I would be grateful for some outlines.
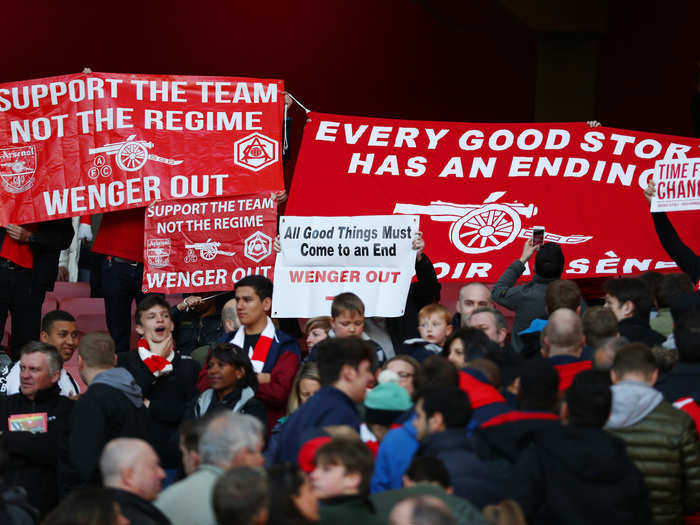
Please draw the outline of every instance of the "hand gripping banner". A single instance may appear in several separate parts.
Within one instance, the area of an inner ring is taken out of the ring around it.
[[[293,179],[286,214],[327,216],[399,214],[420,215],[426,244],[425,253],[433,260],[439,278],[456,281],[474,280],[495,281],[512,261],[518,258],[535,225],[545,227],[545,240],[561,244],[566,258],[565,277],[600,277],[676,268],[659,244],[642,190],[652,178],[656,162],[700,157],[700,140],[602,127],[591,128],[586,123],[534,124],[486,124],[407,121],[310,113]],[[697,236],[698,212],[680,212],[671,217],[680,235],[692,245]]]
[[[0,225],[11,223],[23,224],[45,220],[146,206],[156,200],[210,197],[262,191],[277,191],[283,188],[281,156],[283,102],[283,81],[225,77],[208,77],[92,73],[69,75],[0,85]]]

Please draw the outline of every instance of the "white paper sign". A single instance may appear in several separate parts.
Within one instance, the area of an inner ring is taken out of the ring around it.
[[[652,200],[651,207],[651,212],[669,211],[700,210],[700,158],[691,159],[668,161],[658,161],[655,165],[655,170],[653,179],[656,184],[656,194]]]
[[[306,318],[330,314],[333,297],[344,292],[352,292],[359,296],[365,305],[365,316],[397,317],[403,315],[408,292],[415,269],[416,251],[412,249],[412,240],[419,227],[419,217],[410,215],[391,215],[387,216],[325,217],[303,217],[289,216],[281,217],[279,227],[281,250],[277,257],[275,268],[272,317],[295,317]]]

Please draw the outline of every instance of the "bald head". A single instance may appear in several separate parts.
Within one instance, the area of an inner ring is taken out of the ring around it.
[[[461,327],[468,327],[468,319],[475,309],[482,307],[492,307],[491,297],[491,293],[488,287],[481,283],[469,283],[461,288],[457,305],[457,310],[461,315]]]
[[[159,458],[151,446],[143,440],[130,438],[118,438],[107,443],[100,458],[100,468],[102,475],[103,485],[107,487],[118,488],[137,495],[149,501],[155,500],[161,489],[161,484],[166,475],[160,465]]]
[[[225,303],[222,309],[221,316],[225,331],[230,332],[236,331],[240,326],[240,322],[237,315],[236,306],[236,302],[235,298],[231,299]]]
[[[562,308],[556,310],[550,315],[547,326],[546,335],[550,356],[555,355],[568,354],[580,357],[584,342],[583,327],[580,317],[572,310]]]

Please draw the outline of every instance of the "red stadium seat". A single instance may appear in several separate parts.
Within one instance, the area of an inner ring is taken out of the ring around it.
[[[58,309],[58,301],[55,295],[54,296],[51,292],[47,292],[46,296],[42,305],[42,317],[51,311],[54,311]]]
[[[98,315],[104,317],[105,313],[104,300],[100,298],[76,297],[60,300],[60,309],[70,313],[77,318],[82,315]]]
[[[90,298],[90,284],[86,282],[56,282],[54,288],[53,293],[58,300],[60,306],[65,299],[74,298]],[[61,309],[63,309],[61,305]]]

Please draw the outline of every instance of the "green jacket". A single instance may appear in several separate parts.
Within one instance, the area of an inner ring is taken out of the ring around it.
[[[320,501],[320,525],[327,525],[347,524],[356,525],[385,525],[387,520],[382,520],[376,512],[372,503],[369,499],[358,496],[341,496]]]
[[[486,521],[475,507],[468,501],[462,498],[448,494],[445,490],[438,486],[431,483],[419,483],[412,487],[386,491],[374,494],[370,497],[376,507],[378,516],[382,519],[383,523],[388,523],[388,518],[391,511],[396,504],[403,499],[425,495],[439,498],[447,504],[456,520],[458,525],[487,525]]]
[[[622,418],[634,411],[634,407],[620,405],[625,392],[616,393],[618,385],[613,386],[613,408],[607,430],[624,441],[630,458],[643,474],[651,496],[652,514],[654,522],[658,525],[683,524],[683,515],[689,515],[700,511],[700,445],[696,428],[692,418],[665,401],[660,402],[640,420],[629,419],[612,428],[609,423],[613,421],[617,411]],[[629,403],[633,396],[626,396]]]

